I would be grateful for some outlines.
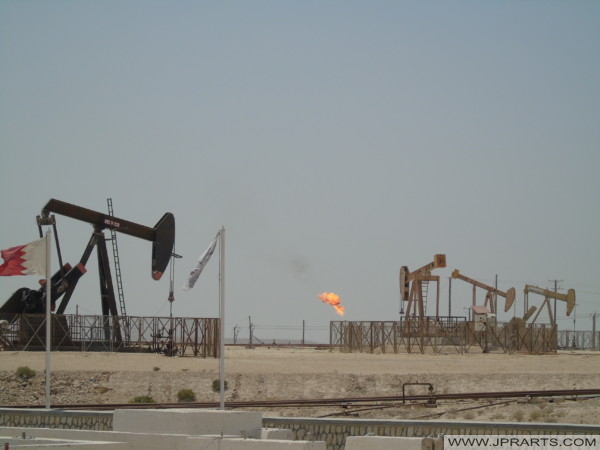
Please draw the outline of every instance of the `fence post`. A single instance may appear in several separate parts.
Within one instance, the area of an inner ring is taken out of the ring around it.
[[[596,333],[596,314],[595,312],[592,316],[592,350],[596,350],[597,346]]]

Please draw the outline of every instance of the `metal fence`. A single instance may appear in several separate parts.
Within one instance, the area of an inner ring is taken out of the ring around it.
[[[148,352],[163,353],[170,356],[179,355],[189,355],[204,357],[219,357],[219,319],[213,318],[155,317],[68,315],[52,315],[52,333],[51,346],[53,351],[102,351],[125,352]],[[2,330],[2,344],[9,349],[23,351],[46,350],[46,316],[42,314],[20,314],[13,317],[7,328]]]
[[[541,324],[505,323],[477,330],[472,323],[461,317],[430,318],[406,319],[400,321],[331,321],[329,329],[329,349],[351,352],[413,353],[440,352],[505,352],[521,351],[533,353],[555,352],[559,349],[600,350],[600,332],[584,331],[557,331],[555,326]],[[205,357],[219,357],[219,320],[214,318],[150,317],[123,317],[84,315],[52,315],[52,351],[77,351],[147,352]],[[0,346],[6,349],[22,351],[36,351],[45,350],[46,317],[42,314],[21,314],[13,317],[7,327],[0,331]]]
[[[596,351],[600,351],[600,331],[574,331],[564,330],[558,332],[558,347],[561,349],[595,350]]]
[[[448,317],[429,318],[425,317],[386,322],[372,321],[330,321],[330,349],[351,352],[432,353],[451,352],[463,353],[472,352],[497,352],[510,353],[515,351],[534,353],[549,353],[556,352],[558,343],[556,326],[541,324],[525,324],[521,322],[512,322],[491,326],[479,327],[464,318]]]

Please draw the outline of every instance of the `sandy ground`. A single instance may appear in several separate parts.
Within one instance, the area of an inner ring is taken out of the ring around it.
[[[227,347],[225,356],[226,400],[266,400],[401,395],[403,383],[421,382],[433,384],[435,391],[441,393],[584,388],[600,388],[600,353],[565,352],[553,355],[501,354],[441,354],[437,355],[344,353],[312,348],[264,347],[250,349],[242,347]],[[157,402],[176,402],[180,389],[190,389],[195,393],[197,401],[219,401],[219,394],[213,391],[212,383],[219,378],[219,360],[190,357],[169,357],[159,354],[53,352],[51,357],[52,377],[52,404],[128,403],[133,397],[149,395]],[[392,419],[421,418],[457,420],[480,420],[600,424],[600,399],[543,398],[507,401],[451,402],[440,403],[434,408],[414,404],[349,412],[351,417]],[[45,356],[43,352],[6,352],[0,352],[0,405],[44,405],[45,380],[44,376]],[[265,416],[298,416],[321,417],[344,412],[335,408],[286,408],[268,410],[258,409]],[[38,372],[34,379],[22,380],[16,374],[16,369],[25,366]],[[421,394],[427,392],[423,386],[408,388],[407,393]]]

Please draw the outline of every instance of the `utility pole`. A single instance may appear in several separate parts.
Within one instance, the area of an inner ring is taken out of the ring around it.
[[[448,303],[448,316],[450,317],[452,316],[451,311],[451,293],[452,281],[452,277],[449,277],[449,284]]]
[[[497,316],[497,300],[498,280],[498,276],[496,273],[495,277],[495,281],[493,299],[492,298],[493,306],[493,311]]]
[[[559,280],[553,279],[555,280],[549,280],[547,281],[554,282],[554,292],[558,292],[558,284],[559,282],[563,282],[565,280]],[[558,299],[554,298],[554,315],[555,321],[556,323],[557,309],[557,300]]]
[[[576,303],[573,310],[573,346],[575,349],[577,340],[576,329]]]
[[[234,339],[234,345],[237,344],[237,338],[239,330],[239,326],[236,324],[233,329]]]
[[[253,332],[252,327],[251,316],[249,316],[249,347],[252,348],[253,344],[252,342],[253,338]]]
[[[305,344],[305,321],[303,318],[302,325],[302,346],[306,345]]]
[[[592,350],[596,350],[596,344],[597,346],[596,339],[596,313],[593,313],[592,318]]]

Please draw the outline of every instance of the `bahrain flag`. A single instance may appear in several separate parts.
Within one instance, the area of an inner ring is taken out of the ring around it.
[[[12,247],[5,250],[1,250],[0,254],[4,262],[0,267],[0,276],[29,275],[46,275],[46,237],[28,244]]]

